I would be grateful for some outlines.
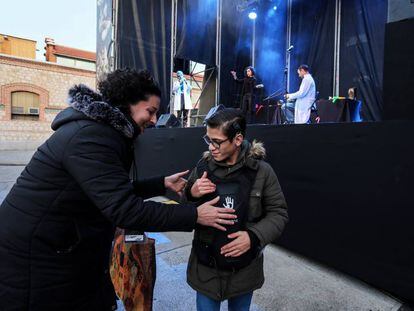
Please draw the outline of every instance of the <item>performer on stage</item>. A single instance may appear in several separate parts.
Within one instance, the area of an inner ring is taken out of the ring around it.
[[[256,84],[255,71],[252,66],[248,66],[245,70],[245,74],[244,78],[238,79],[235,71],[230,71],[234,79],[237,83],[243,84],[241,94],[241,102],[240,107],[248,123],[250,123],[253,121],[253,117],[254,109],[253,110],[254,102],[254,91]]]
[[[192,104],[190,94],[192,88],[190,84],[186,80],[182,71],[177,71],[177,75],[178,81],[174,82],[173,90],[174,98],[174,113],[177,117],[183,121],[183,126],[187,125],[187,118],[189,110],[192,108]]]
[[[297,70],[299,77],[303,79],[299,90],[295,93],[290,94],[286,94],[286,99],[290,101],[296,99],[294,119],[295,124],[307,123],[310,118],[311,108],[315,100],[316,90],[316,86],[314,80],[309,72],[309,67],[303,64],[299,66],[298,70]]]

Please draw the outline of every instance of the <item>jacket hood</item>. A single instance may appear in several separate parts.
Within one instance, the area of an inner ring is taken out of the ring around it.
[[[248,151],[248,153],[247,157],[259,160],[264,160],[266,156],[266,151],[263,143],[255,140],[253,140]]]
[[[83,84],[78,84],[69,90],[69,96],[68,100],[70,108],[64,110],[58,114],[52,123],[52,129],[56,130],[64,124],[72,121],[88,119],[107,124],[123,134],[126,138],[135,138],[140,133],[140,129],[135,123],[130,116],[123,113],[117,108],[110,105],[104,101],[101,95]]]
[[[255,140],[251,143],[244,139],[241,150],[236,163],[232,168],[237,169],[242,166],[245,165],[255,169],[258,167],[258,162],[264,159],[266,155],[266,151],[262,142],[259,142]],[[209,165],[212,170],[215,167],[228,167],[228,165],[224,163],[220,162],[216,162],[212,157],[209,151],[205,151],[202,158],[209,162]]]

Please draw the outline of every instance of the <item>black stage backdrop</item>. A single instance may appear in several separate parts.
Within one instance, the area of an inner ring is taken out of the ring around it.
[[[348,87],[357,86],[362,104],[362,115],[365,120],[380,120],[382,112],[382,81],[384,46],[384,35],[387,11],[387,0],[352,0],[342,2],[341,27],[340,95],[345,95]],[[170,58],[171,2],[159,0],[126,0],[119,2],[117,36],[117,67],[145,68],[150,70],[159,82],[163,93],[162,106],[167,107],[170,91]],[[292,43],[295,47],[292,53],[291,76],[291,91],[296,91],[299,83],[295,70],[300,63],[308,63],[311,67],[322,98],[332,95],[334,8],[333,1],[316,0],[311,2],[302,0],[293,2],[292,13]],[[233,81],[229,71],[236,70],[241,77],[244,68],[251,63],[252,22],[247,17],[247,11],[238,12],[236,8],[238,0],[223,1],[222,20],[220,94],[220,103],[230,106],[237,106],[239,102],[236,97],[241,88]],[[214,64],[215,50],[216,1],[198,1],[180,0],[178,14],[178,56],[208,64]],[[266,66],[260,66],[260,61],[270,56],[275,73],[282,63],[280,59],[272,56],[270,46],[277,51],[276,56],[284,54],[280,39],[285,34],[269,35],[269,27],[265,27],[266,18],[262,6],[257,23],[257,62],[263,73],[262,79],[270,77],[265,71]],[[268,91],[279,88],[282,74],[270,78],[266,85]],[[282,4],[277,13],[286,10]],[[275,20],[268,19],[269,24]]]
[[[228,107],[238,106],[239,102],[238,95],[241,89],[240,85],[235,83],[230,73],[231,70],[236,70],[239,77],[242,77],[244,68],[250,64],[250,59],[252,36],[252,31],[251,20],[247,18],[248,11],[240,12],[236,8],[239,1],[235,0],[222,1],[222,18],[221,51],[220,100],[219,104],[223,104]],[[216,22],[217,2],[212,0],[202,1],[178,0],[177,25],[177,49],[176,56],[182,58],[191,60],[210,65],[215,65],[216,37]]]
[[[403,299],[414,301],[414,228],[411,223],[414,218],[414,200],[412,194],[412,177],[414,173],[414,142],[411,137],[414,130],[414,122],[404,121],[389,122],[277,126],[250,126],[248,137],[254,137],[264,142],[268,155],[267,159],[277,173],[289,206],[290,222],[278,243],[287,248],[324,263],[387,291]],[[205,128],[187,128],[183,129],[157,129],[149,130],[139,138],[136,145],[137,169],[139,178],[172,173],[192,168],[207,147],[202,140]]]
[[[190,60],[209,65],[215,65],[216,51],[216,26],[217,4],[217,0],[205,0],[201,1],[187,0],[179,0],[177,8],[177,44],[176,57]]]
[[[235,82],[230,73],[231,69],[237,71],[238,77],[242,77],[244,68],[251,64],[250,56],[252,39],[252,30],[251,21],[247,16],[248,12],[238,12],[236,7],[238,0],[226,0],[222,2],[222,22],[221,51],[220,93],[220,102],[217,104],[223,104],[228,107],[239,107],[240,101],[237,97],[241,90],[241,85]]]
[[[291,53],[290,88],[289,92],[297,92],[301,81],[297,74],[297,68],[302,64],[307,64],[309,65],[321,98],[327,98],[332,95],[333,85],[334,45],[335,2],[335,1],[316,0],[312,1],[301,0],[299,1],[293,1],[292,8],[291,37],[291,43],[294,47]]]
[[[285,52],[286,47],[287,9],[287,1],[279,1],[270,2],[262,2],[257,12],[258,16],[256,20],[255,53],[255,64],[257,83],[264,84],[264,90],[258,90],[256,93],[256,102],[261,102],[262,96],[267,96],[279,90],[283,90],[284,86]],[[273,7],[277,8],[274,11]],[[244,18],[248,18],[246,15]]]
[[[342,1],[341,24],[340,84],[340,96],[347,96],[347,90],[354,85],[358,90],[358,99],[362,100],[362,104],[361,115],[363,120],[372,121],[377,121],[382,119],[382,112],[383,108],[382,93],[384,46],[385,27],[387,20],[388,0],[351,0],[347,1]]]
[[[116,62],[117,68],[128,67],[139,69],[147,69],[152,73],[160,85],[162,91],[161,106],[160,112],[165,111],[169,103],[170,85],[171,74],[170,69],[171,12],[171,1],[155,0],[124,0],[118,2]]]

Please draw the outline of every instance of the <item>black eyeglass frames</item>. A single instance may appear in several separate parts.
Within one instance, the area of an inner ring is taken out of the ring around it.
[[[203,138],[204,142],[208,145],[212,144],[214,148],[219,149],[222,143],[223,143],[229,140],[229,138],[228,138],[224,140],[219,141],[215,140],[211,140],[207,135],[204,135]]]

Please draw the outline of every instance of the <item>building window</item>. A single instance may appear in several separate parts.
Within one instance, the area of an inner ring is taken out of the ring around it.
[[[66,66],[74,67],[87,70],[95,71],[96,67],[95,62],[84,60],[66,57],[60,56],[56,56],[56,63],[61,65]]]
[[[15,91],[17,92],[12,92],[11,97],[11,115],[12,119],[29,120],[39,120],[40,100],[40,96],[35,93],[23,91]]]

